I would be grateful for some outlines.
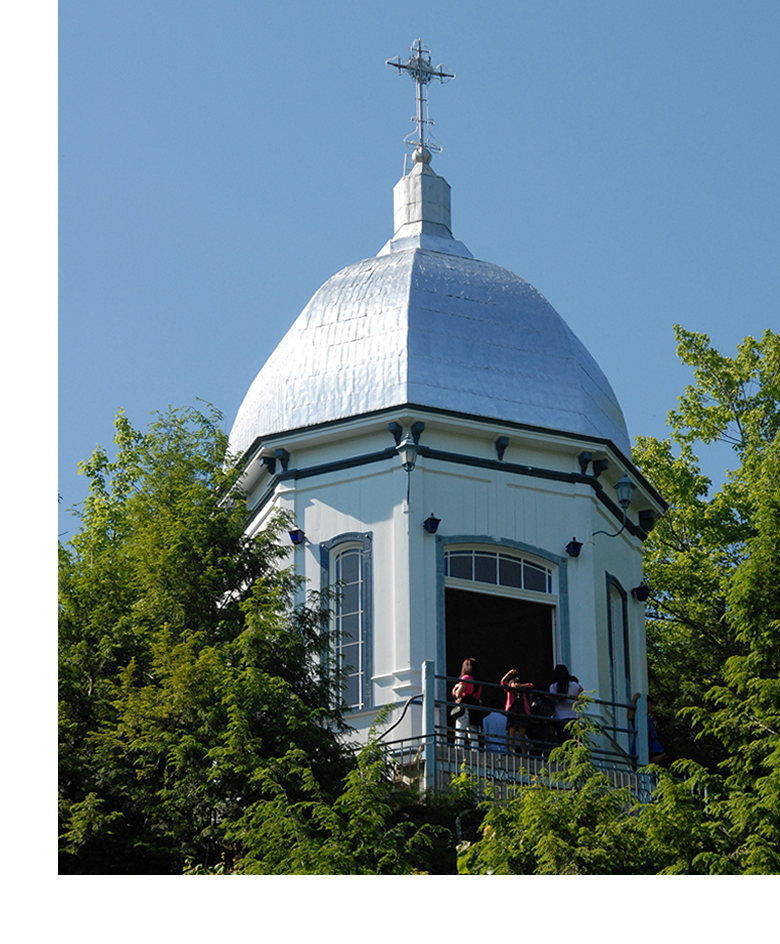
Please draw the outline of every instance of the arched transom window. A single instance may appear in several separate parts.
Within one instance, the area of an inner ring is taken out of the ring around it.
[[[554,594],[552,570],[519,554],[477,549],[468,549],[446,550],[444,557],[444,572],[447,577],[510,589],[549,594]]]

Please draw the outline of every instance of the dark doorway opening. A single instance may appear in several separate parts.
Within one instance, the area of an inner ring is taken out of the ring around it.
[[[497,683],[483,692],[483,704],[500,695],[500,680],[510,668],[516,668],[524,681],[530,681],[540,688],[549,689],[553,667],[553,606],[519,599],[450,588],[445,588],[446,623],[446,674],[457,678],[464,658],[471,657],[477,659],[480,680]]]

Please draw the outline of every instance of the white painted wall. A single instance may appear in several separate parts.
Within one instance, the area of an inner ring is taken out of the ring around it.
[[[419,412],[369,418],[278,436],[263,445],[263,453],[271,456],[280,445],[290,453],[289,470],[303,470],[390,450],[388,456],[370,464],[349,466],[277,483],[274,496],[256,517],[250,529],[262,527],[273,504],[290,510],[308,538],[306,548],[294,552],[295,564],[312,589],[321,589],[320,544],[346,532],[372,532],[373,705],[400,704],[420,691],[422,660],[435,660],[437,673],[444,674],[439,647],[441,575],[437,570],[437,538],[426,533],[421,523],[432,513],[441,519],[439,536],[469,535],[479,542],[517,541],[565,558],[568,584],[570,669],[585,687],[604,699],[610,697],[607,573],[612,575],[626,591],[633,690],[647,690],[643,606],[629,594],[642,580],[641,541],[624,530],[618,537],[592,536],[595,531],[617,532],[621,523],[596,497],[591,485],[508,473],[507,464],[519,464],[566,473],[580,473],[577,456],[585,450],[610,458],[610,468],[598,479],[615,502],[612,486],[626,471],[639,484],[628,517],[636,523],[638,509],[661,506],[628,463],[602,443],[548,433],[529,432],[481,420]],[[510,441],[501,468],[480,468],[420,455],[410,481],[410,503],[406,503],[407,477],[394,450],[388,422],[395,420],[407,429],[415,419],[426,422],[419,446],[495,462],[495,438],[506,434]],[[274,481],[255,459],[245,477],[251,507]],[[419,735],[421,713],[415,709],[392,737]],[[350,721],[363,738],[377,711],[355,712]],[[564,547],[574,536],[584,545],[579,559],[567,559]]]

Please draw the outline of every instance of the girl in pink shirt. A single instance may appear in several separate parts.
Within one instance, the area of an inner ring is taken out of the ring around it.
[[[510,669],[502,678],[501,683],[506,692],[505,710],[507,714],[508,749],[510,754],[514,752],[514,739],[516,735],[521,746],[525,740],[525,731],[529,722],[530,708],[526,692],[534,687],[532,682],[521,683],[519,674],[516,669]]]

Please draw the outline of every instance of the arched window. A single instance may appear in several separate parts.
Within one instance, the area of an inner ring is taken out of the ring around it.
[[[607,590],[608,636],[611,694],[611,700],[622,705],[626,704],[631,696],[631,668],[627,601],[628,595],[617,578],[610,574],[606,574]],[[627,735],[623,733],[619,738],[624,748],[628,749]]]
[[[553,594],[553,570],[519,555],[480,549],[465,549],[463,550],[446,550],[445,555],[445,577],[450,577],[503,587],[508,589],[523,590],[548,594]]]
[[[363,586],[364,582],[362,553],[359,547],[350,547],[335,555],[334,577],[340,591],[335,606],[336,649],[339,667],[345,680],[344,691],[345,700],[351,708],[361,708],[364,703],[364,662],[365,628],[363,600]]]
[[[344,680],[343,696],[349,708],[356,710],[370,707],[371,699],[370,683],[371,669],[371,534],[352,533],[339,536],[321,545],[321,562],[323,570],[323,586],[331,586],[335,590],[333,604],[335,640],[333,653]]]

